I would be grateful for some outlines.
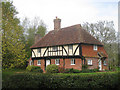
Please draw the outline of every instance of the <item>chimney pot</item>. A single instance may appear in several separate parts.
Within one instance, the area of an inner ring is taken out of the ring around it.
[[[61,26],[61,19],[59,19],[56,15],[56,19],[54,19],[54,30],[60,30]]]

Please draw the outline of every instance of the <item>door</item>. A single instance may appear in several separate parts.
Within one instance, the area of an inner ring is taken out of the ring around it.
[[[50,60],[46,60],[46,68],[48,64],[49,66],[50,64]]]
[[[100,59],[99,62],[99,70],[102,70],[102,63]]]

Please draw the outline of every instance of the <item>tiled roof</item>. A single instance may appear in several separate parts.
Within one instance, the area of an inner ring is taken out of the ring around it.
[[[103,44],[92,36],[85,30],[82,28],[80,24],[76,25],[75,25],[68,27],[62,28],[59,30],[53,30],[51,31],[47,34],[45,36],[32,46],[30,47],[32,48],[43,47],[52,46],[63,45],[70,44],[81,43],[92,44],[99,45],[103,45]]]

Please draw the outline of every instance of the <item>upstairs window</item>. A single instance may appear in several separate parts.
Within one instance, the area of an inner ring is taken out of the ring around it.
[[[37,53],[41,53],[41,49],[36,50],[39,52]]]
[[[93,50],[97,51],[98,48],[97,45],[94,45],[93,48]]]
[[[73,49],[73,45],[69,45],[68,47],[70,51],[71,50]]]
[[[71,59],[71,65],[75,65],[75,59]]]
[[[59,59],[55,59],[55,64],[58,65],[60,64],[60,60]]]
[[[39,59],[37,62],[37,65],[41,65],[41,61]]]
[[[88,65],[92,65],[92,60],[88,60]]]
[[[56,47],[52,47],[52,49],[53,51],[57,51],[58,49],[57,45]]]

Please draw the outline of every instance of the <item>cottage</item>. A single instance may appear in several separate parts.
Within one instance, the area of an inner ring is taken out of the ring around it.
[[[30,47],[32,52],[32,54],[31,59],[29,63],[30,65],[32,64],[36,66],[40,66],[43,70],[45,73],[45,69],[47,65],[54,64],[58,65],[60,67],[68,68],[72,68],[80,70],[82,70],[82,66],[83,64],[87,64],[89,69],[92,69],[99,68],[99,70],[103,70],[107,69],[108,62],[107,55],[107,54],[102,43],[89,34],[87,31],[82,28],[80,24],[67,27],[63,28],[61,28],[61,19],[57,18],[55,19],[54,20],[54,30],[51,31],[42,38],[35,43],[35,44]],[[39,38],[38,35],[37,38]]]

